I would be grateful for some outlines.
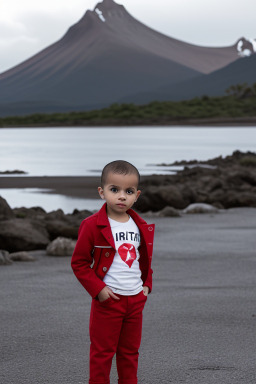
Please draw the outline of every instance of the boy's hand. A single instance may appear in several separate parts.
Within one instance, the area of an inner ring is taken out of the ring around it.
[[[120,300],[120,298],[114,294],[112,290],[109,287],[105,286],[100,292],[98,295],[98,298],[100,302],[102,302],[106,300],[111,297],[112,299],[116,300]]]
[[[143,292],[145,296],[148,296],[149,292],[149,287],[145,286],[143,286]]]

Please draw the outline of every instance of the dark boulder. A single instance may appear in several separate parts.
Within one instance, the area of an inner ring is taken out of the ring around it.
[[[51,240],[53,240],[58,237],[66,237],[68,238],[77,239],[79,226],[77,226],[69,225],[66,220],[62,221],[63,220],[46,220],[45,223],[45,227],[48,233]]]
[[[25,219],[21,219],[15,218],[16,219],[5,220],[0,222],[0,243],[2,247],[10,252],[29,251],[39,249],[45,249],[49,242],[50,241],[48,233],[44,226],[38,221]]]
[[[0,196],[0,220],[2,220],[12,218],[14,217],[14,214],[11,208],[8,204],[6,200]]]
[[[14,207],[13,212],[16,218],[24,218],[31,219],[44,220],[46,216],[46,212],[43,208],[39,207],[33,207],[29,208],[23,207],[19,207],[21,208],[15,208]]]

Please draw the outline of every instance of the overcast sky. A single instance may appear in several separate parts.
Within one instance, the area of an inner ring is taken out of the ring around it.
[[[245,0],[241,1],[227,0],[121,0],[116,2],[124,5],[128,12],[145,24],[172,37],[198,45],[211,46],[221,46],[232,45],[241,37],[256,39],[256,4],[255,0]],[[87,9],[93,10],[98,0],[0,0],[0,72],[10,68],[33,55],[61,38],[70,26],[77,22],[83,15]]]

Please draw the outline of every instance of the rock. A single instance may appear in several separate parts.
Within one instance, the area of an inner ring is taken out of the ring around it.
[[[190,214],[207,213],[217,213],[218,211],[218,209],[214,206],[208,204],[200,203],[193,203],[195,204],[191,204],[182,211],[185,213]]]
[[[209,182],[206,186],[207,191],[211,192],[210,193],[223,188],[224,187],[224,183],[223,182],[220,178],[216,178],[214,177],[215,178],[211,178]]]
[[[6,175],[13,174],[25,174],[29,173],[21,170],[15,169],[16,170],[12,170],[0,171],[0,174],[4,174],[4,175],[8,174]]]
[[[134,205],[134,209],[139,211],[142,212],[148,212],[152,210],[153,209],[151,205],[151,201],[150,196],[147,196],[146,193],[143,193]],[[163,208],[162,206],[161,208]]]
[[[67,214],[66,217],[69,223],[70,224],[75,227],[79,227],[82,221],[86,218],[92,215],[93,213],[92,211],[84,210],[78,211],[80,210],[75,209],[72,214]],[[68,236],[63,236],[66,237],[70,237]]]
[[[256,207],[256,188],[249,191],[238,191],[232,190],[226,191],[225,195],[223,196],[224,202],[223,200],[223,204],[226,208],[239,207],[246,207],[244,206],[251,207]]]
[[[8,265],[12,264],[12,262],[10,258],[9,257],[9,252],[5,250],[0,250],[0,265]]]
[[[8,204],[6,200],[0,196],[0,220],[4,220],[6,219],[13,218],[14,216],[14,214],[11,208]]]
[[[49,234],[51,240],[53,240],[57,238],[58,237],[64,237],[68,238],[77,239],[78,232],[79,226],[75,227],[70,225],[65,222],[67,221],[55,220],[47,220],[46,223],[46,228]]]
[[[14,215],[18,218],[31,218],[39,220],[44,220],[46,216],[47,215],[45,210],[43,208],[39,207],[32,207],[30,208],[22,207],[20,208],[14,208],[13,211]]]
[[[166,207],[160,211],[155,214],[158,217],[180,217],[181,215],[179,211],[172,207],[168,206]]]
[[[187,205],[185,204],[181,191],[175,186],[172,185],[168,186],[158,187],[158,191],[156,193],[157,197],[164,203],[164,206],[168,205],[176,208],[181,209],[185,207]]]
[[[39,249],[45,249],[50,241],[48,233],[43,225],[40,221],[25,219],[18,219],[16,218],[14,219],[7,220],[0,222],[0,242],[1,246],[10,252],[29,251]]]
[[[66,217],[62,209],[57,209],[59,210],[52,211],[48,213],[47,212],[46,219],[47,220],[57,220],[66,221]]]
[[[58,238],[51,242],[47,247],[46,251],[48,256],[72,256],[76,243],[77,242],[71,239],[62,237],[58,237]]]
[[[205,162],[212,167],[209,168],[201,167],[198,162],[198,166],[192,167],[185,166],[190,163],[183,162],[185,168],[173,175],[153,175],[142,179],[140,187],[143,192],[134,208],[142,212],[153,211],[160,211],[166,206],[171,206],[177,209],[185,209],[189,204],[198,203],[210,204],[224,209],[234,207],[256,207],[256,153],[249,152],[245,153],[235,151],[232,155],[224,158],[220,157]]]
[[[31,255],[27,252],[23,251],[19,252],[17,252],[11,253],[9,254],[9,258],[13,261],[17,261],[26,262],[35,261],[36,259]]]
[[[234,169],[236,170],[231,170],[227,176],[227,181],[229,185],[236,186],[240,187],[243,183],[247,183],[250,186],[256,186],[256,175],[253,174],[252,171],[245,170],[245,169],[240,170]]]
[[[173,185],[164,185],[159,187],[154,186],[146,188],[146,189],[140,197],[134,208],[142,212],[146,212],[151,210],[154,212],[162,210],[165,206],[171,206],[178,209],[182,209],[186,207],[186,203],[183,197],[180,189]]]

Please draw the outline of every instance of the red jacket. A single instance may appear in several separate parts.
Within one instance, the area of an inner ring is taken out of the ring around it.
[[[71,265],[75,275],[83,286],[94,299],[106,285],[102,280],[109,269],[113,261],[116,252],[115,245],[106,211],[106,202],[100,210],[100,211],[83,220],[80,226],[78,234],[78,239],[72,256]],[[141,237],[141,244],[139,248],[140,257],[139,263],[142,274],[143,285],[148,286],[151,292],[152,286],[152,273],[151,264],[153,249],[153,243],[155,224],[148,225],[138,214],[130,208],[127,212],[134,220],[140,231]]]

